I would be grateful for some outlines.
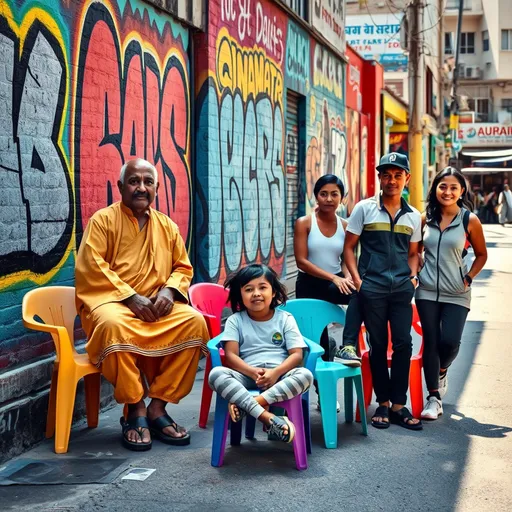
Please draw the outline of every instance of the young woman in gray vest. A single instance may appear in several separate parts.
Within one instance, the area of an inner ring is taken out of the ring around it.
[[[472,281],[482,269],[487,259],[486,245],[481,223],[477,216],[469,211],[470,206],[465,207],[467,192],[465,179],[462,173],[453,167],[447,167],[436,175],[428,195],[426,211],[422,216],[424,259],[424,265],[419,275],[419,285],[416,292],[416,303],[422,326],[424,343],[423,362],[426,383],[429,392],[426,405],[421,415],[424,419],[436,420],[443,412],[442,400],[448,389],[448,368],[457,356],[466,319],[470,309]],[[465,259],[468,245],[472,246],[476,258],[468,271]]]

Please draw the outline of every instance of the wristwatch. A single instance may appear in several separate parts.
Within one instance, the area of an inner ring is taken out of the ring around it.
[[[467,274],[464,276],[464,280],[467,281],[468,285],[471,286],[473,280],[469,274]]]
[[[411,281],[412,280],[415,280],[418,284],[419,280],[419,279],[417,275],[413,275],[415,276],[410,276]]]

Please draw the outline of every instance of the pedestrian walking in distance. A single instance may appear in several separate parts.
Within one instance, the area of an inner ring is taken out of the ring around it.
[[[426,383],[429,392],[426,405],[421,415],[424,419],[434,420],[443,414],[442,400],[448,389],[448,369],[457,356],[466,319],[470,309],[472,281],[482,269],[487,259],[486,245],[481,223],[478,217],[469,210],[470,206],[466,201],[467,192],[465,179],[462,173],[453,167],[446,167],[435,177],[428,195],[426,211],[422,216],[424,265],[419,275],[419,285],[416,292],[416,302],[422,326],[424,343],[423,362]],[[468,244],[472,246],[475,258],[469,272],[465,262]]]
[[[377,428],[388,428],[390,421],[410,430],[422,430],[421,421],[413,417],[405,406],[406,402],[412,349],[411,327],[412,321],[412,308],[411,301],[415,292],[419,262],[418,250],[421,239],[421,217],[419,212],[408,204],[402,197],[403,190],[410,180],[409,163],[406,155],[391,153],[383,156],[377,169],[382,192],[375,197],[361,201],[355,207],[349,219],[345,239],[344,260],[358,292],[366,328],[369,334],[370,352],[370,365],[378,406],[372,418],[372,425]],[[388,322],[390,326],[393,351],[390,379],[387,366]],[[356,245],[361,242],[361,255],[357,266],[355,253]]]
[[[307,348],[293,315],[276,307],[287,300],[285,288],[279,281],[277,274],[267,266],[259,264],[252,264],[240,270],[226,281],[225,286],[229,288],[229,299],[234,314],[228,318],[223,335],[226,366],[213,368],[209,376],[209,385],[229,403],[228,409],[232,422],[239,422],[247,413],[265,424],[274,437],[289,444],[295,436],[295,426],[286,416],[276,416],[268,411],[269,406],[275,403],[290,399],[303,393],[310,387],[313,381],[313,375],[308,369],[301,367],[303,360],[303,349]],[[247,390],[262,390],[261,394],[255,397]]]

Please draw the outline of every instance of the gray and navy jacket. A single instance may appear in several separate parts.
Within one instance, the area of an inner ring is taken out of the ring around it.
[[[401,207],[393,220],[382,203],[382,196],[380,195],[359,202],[355,207],[348,221],[347,231],[360,236],[361,254],[359,261],[358,270],[365,290],[377,293],[385,293],[411,291],[410,270],[408,263],[409,243],[421,241],[421,214],[402,198]]]
[[[464,278],[468,271],[465,258],[467,243],[470,212],[462,207],[459,212],[449,225],[441,232],[439,225],[435,220],[428,220],[425,225],[423,234],[424,256],[424,265],[419,275],[419,285],[416,292],[416,300],[427,300],[455,304],[470,309],[471,299],[471,289],[465,287]]]

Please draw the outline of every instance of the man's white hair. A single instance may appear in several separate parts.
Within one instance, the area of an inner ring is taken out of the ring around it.
[[[150,168],[154,176],[155,182],[156,184],[158,181],[158,175],[156,167],[146,160],[139,158],[127,161],[121,168],[119,177],[119,181],[123,184],[125,178],[126,170],[129,164],[138,163],[136,164],[141,164],[146,167]]]

